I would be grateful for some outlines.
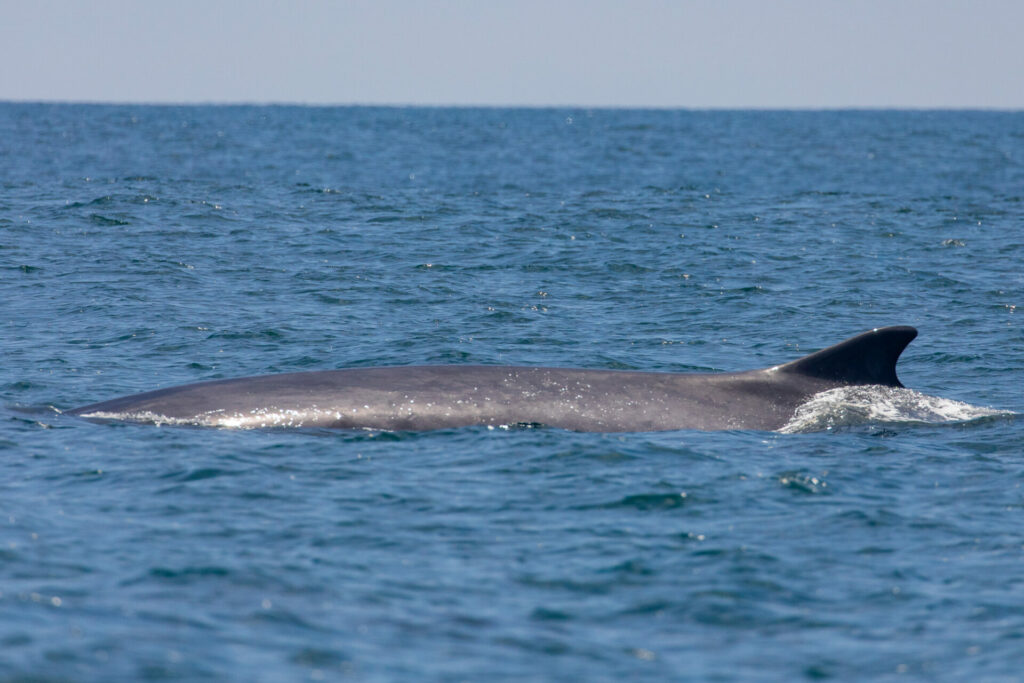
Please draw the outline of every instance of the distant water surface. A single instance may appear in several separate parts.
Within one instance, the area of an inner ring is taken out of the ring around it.
[[[87,106],[0,103],[0,677],[4,680],[683,680],[1018,680],[1024,668],[1024,381],[1024,114],[987,112],[733,112],[516,109]],[[810,432],[582,434],[547,428],[400,433],[209,429],[93,424],[59,412],[93,401],[185,382],[274,372],[431,363],[527,364],[670,371],[740,370],[775,365],[876,326],[912,324],[921,331],[898,365],[900,378],[922,398],[849,395],[816,414]],[[949,412],[952,407],[995,408],[996,414]]]

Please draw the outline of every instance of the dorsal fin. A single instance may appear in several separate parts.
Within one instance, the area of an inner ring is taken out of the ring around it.
[[[899,387],[903,387],[896,374],[896,363],[903,350],[917,335],[917,330],[909,326],[892,326],[869,331],[827,348],[786,364],[777,367],[777,371],[809,376],[849,385],[859,385],[872,384]]]

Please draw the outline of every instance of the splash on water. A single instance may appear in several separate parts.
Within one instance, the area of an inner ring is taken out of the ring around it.
[[[987,417],[1013,415],[1009,412],[970,404],[950,399],[926,395],[911,389],[881,386],[853,386],[833,389],[816,394],[798,408],[790,421],[778,431],[785,433],[800,433],[831,430],[835,428],[880,423],[902,423],[935,424],[955,422],[966,422]]]

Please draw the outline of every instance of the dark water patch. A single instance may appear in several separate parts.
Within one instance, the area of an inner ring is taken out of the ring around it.
[[[646,565],[641,561],[632,559],[598,571],[605,573],[611,573],[623,575],[631,575],[643,577],[646,576],[653,576],[659,573],[656,570]]]
[[[67,208],[81,208],[89,206],[106,206],[116,202],[117,200],[111,195],[104,195],[88,201],[78,201],[72,202],[67,205]]]
[[[530,615],[530,619],[543,622],[565,622],[570,621],[574,618],[573,615],[567,612],[543,607],[540,607],[533,610]]]
[[[172,478],[184,482],[190,482],[219,477],[227,475],[228,476],[238,474],[237,472],[215,468],[201,468],[178,474],[172,474],[164,475],[165,478]]]
[[[147,580],[153,579],[163,582],[182,584],[203,580],[208,578],[219,579],[228,577],[232,574],[231,570],[225,567],[213,566],[189,567],[177,569],[166,567],[158,567],[151,569],[147,572]]]
[[[598,505],[597,507],[605,509],[624,508],[646,511],[651,510],[665,510],[684,507],[688,502],[686,492],[677,493],[653,493],[629,495],[615,501]]]
[[[321,673],[316,678],[322,676],[323,669],[337,670],[341,673],[351,673],[351,658],[346,655],[342,651],[311,648],[303,648],[290,657],[291,662],[300,666],[311,668]]]
[[[247,621],[254,624],[270,626],[289,630],[310,631],[320,631],[325,630],[304,618],[300,615],[286,609],[271,606],[263,608],[250,614]]]
[[[118,218],[94,213],[90,215],[90,222],[94,225],[103,227],[122,226],[132,225],[130,221],[123,218]]]
[[[227,330],[215,332],[209,335],[207,339],[238,340],[276,340],[285,337],[287,333],[286,331],[274,328],[262,328],[264,329],[246,330]]]

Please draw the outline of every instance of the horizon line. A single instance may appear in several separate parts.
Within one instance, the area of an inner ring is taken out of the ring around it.
[[[917,105],[905,104],[883,105],[874,104],[868,105],[675,105],[555,103],[433,103],[390,101],[359,101],[347,102],[268,100],[106,100],[42,98],[0,98],[0,104],[98,106],[187,107],[293,107],[309,108],[476,109],[498,109],[547,110],[562,109],[622,111],[767,111],[785,112],[870,111],[946,112],[961,111],[1004,113],[1024,113],[1024,107],[1015,107],[992,105]]]

